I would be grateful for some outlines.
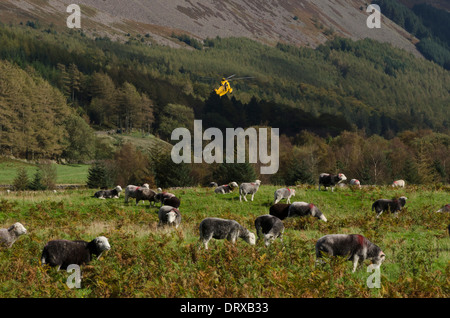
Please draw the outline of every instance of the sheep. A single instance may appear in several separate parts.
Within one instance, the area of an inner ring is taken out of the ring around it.
[[[327,219],[319,209],[314,204],[305,202],[293,202],[290,206],[288,210],[288,217],[301,216],[312,215],[312,216],[322,220],[322,221],[327,222]]]
[[[450,204],[447,204],[440,209],[435,212],[439,212],[437,213],[441,212],[450,212]]]
[[[284,230],[284,225],[282,221],[277,217],[272,215],[267,214],[257,217],[255,220],[255,226],[258,237],[260,239],[264,236],[264,242],[266,246],[269,246],[275,239],[279,237],[282,242],[282,237]]]
[[[212,188],[213,186],[214,188],[218,186],[219,185],[215,182],[210,182],[208,186]]]
[[[246,202],[247,201],[246,196],[248,194],[252,194],[251,201],[253,201],[255,193],[257,192],[261,183],[261,181],[259,180],[257,180],[253,183],[242,183],[239,188],[239,192],[240,196],[239,197],[240,201],[242,201],[242,196]]]
[[[89,242],[78,240],[73,241],[60,239],[49,241],[43,249],[41,257],[41,265],[49,264],[52,267],[58,267],[58,269],[67,269],[68,266],[72,264],[80,265],[87,264],[92,260],[92,255],[97,255],[98,260],[103,252],[111,248],[107,238],[103,236],[100,236]]]
[[[181,203],[179,198],[175,196],[168,198],[164,198],[163,205],[167,205],[171,206],[175,208],[179,208],[180,204]]]
[[[375,266],[379,267],[385,259],[385,255],[379,247],[371,242],[363,236],[358,234],[330,234],[322,237],[317,241],[315,246],[316,254],[316,263],[322,258],[323,254],[327,254],[330,256],[341,256],[348,257],[347,260],[353,261],[353,271],[355,273],[358,263],[363,263],[365,259],[370,259]]]
[[[224,185],[219,186],[215,188],[214,192],[217,193],[223,194],[230,193],[234,190],[233,189],[238,187],[238,184],[235,182],[231,182],[231,183]]]
[[[333,175],[326,173],[321,173],[319,177],[319,192],[322,184],[326,189],[331,186],[332,191],[333,193],[335,185],[347,180],[346,176],[342,173],[336,174],[338,175]]]
[[[136,189],[135,194],[136,202],[136,206],[138,205],[139,201],[143,201],[148,200],[150,205],[153,205],[157,202],[156,195],[157,195],[156,192],[148,188],[141,187]]]
[[[128,203],[128,199],[131,198],[136,198],[136,190],[140,188],[141,188],[141,187],[133,185],[128,185],[125,189],[125,203]],[[145,188],[149,189],[149,184],[146,183],[142,185],[142,188]]]
[[[377,219],[384,211],[390,211],[390,212],[395,214],[395,216],[398,216],[398,212],[405,206],[407,198],[404,196],[399,197],[401,198],[395,199],[380,199],[375,201],[372,205],[372,211],[376,210],[377,215]]]
[[[13,225],[6,229],[0,229],[0,245],[1,245],[7,248],[11,248],[11,247],[16,240],[22,235],[27,233],[26,229],[21,223],[17,222],[13,224]]]
[[[164,203],[164,200],[175,196],[174,194],[167,192],[160,192],[155,195],[155,199],[157,202],[161,202],[161,207]]]
[[[400,187],[404,188],[405,186],[405,181],[403,180],[397,180],[393,182],[391,186],[394,187]]]
[[[359,180],[357,179],[351,179],[349,183],[351,186],[358,186],[356,187],[361,188],[361,184]]]
[[[289,208],[291,204],[278,203],[273,205],[272,205],[269,210],[269,214],[277,217],[281,220],[283,220],[288,217],[289,209]]]
[[[290,198],[293,196],[295,196],[295,191],[294,189],[284,188],[280,188],[282,189],[277,189],[274,193],[274,204],[276,204],[280,201],[285,198],[287,199],[286,203],[290,203]]]
[[[199,226],[200,240],[204,245],[205,249],[208,249],[208,243],[212,238],[217,239],[226,239],[234,245],[239,237],[251,245],[255,245],[256,241],[255,234],[251,232],[239,224],[237,221],[213,217],[209,217],[202,220]]]
[[[163,205],[159,210],[158,215],[159,221],[158,226],[165,226],[163,225],[175,226],[177,229],[181,222],[181,215],[180,211],[176,208],[172,206],[167,205]]]
[[[94,197],[101,199],[114,198],[118,198],[122,189],[120,185],[119,185],[115,188],[111,190],[103,190],[97,191],[94,195]]]

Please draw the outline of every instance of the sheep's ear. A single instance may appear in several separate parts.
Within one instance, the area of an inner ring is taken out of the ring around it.
[[[8,230],[10,232],[14,230],[15,229],[15,225],[13,225],[9,227]]]

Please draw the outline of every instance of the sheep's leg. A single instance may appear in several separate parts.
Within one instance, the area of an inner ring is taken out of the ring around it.
[[[354,254],[353,261],[353,268],[352,272],[355,272],[359,261],[359,256],[355,255]]]
[[[254,196],[255,192],[254,194],[253,192],[251,199],[252,202],[254,198]]]

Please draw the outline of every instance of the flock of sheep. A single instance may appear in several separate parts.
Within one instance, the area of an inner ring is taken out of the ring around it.
[[[258,239],[262,239],[267,247],[277,238],[282,239],[284,228],[283,220],[289,217],[305,216],[310,215],[327,223],[327,218],[315,204],[304,202],[290,202],[291,197],[295,196],[295,189],[281,188],[274,191],[274,203],[269,210],[269,214],[259,216],[255,219],[254,223]],[[316,243],[316,256],[318,263],[324,254],[331,256],[345,256],[349,260],[353,261],[353,272],[358,264],[369,258],[375,266],[380,266],[385,259],[385,255],[380,248],[359,234],[330,234],[319,238]],[[59,269],[65,269],[71,264],[81,265],[89,263],[94,255],[98,257],[111,248],[107,238],[101,235],[89,242],[84,241],[54,240],[48,242],[43,249],[41,259],[41,265],[48,264]],[[148,200],[150,205],[161,204],[158,213],[159,222],[157,226],[171,226],[178,227],[181,222],[181,214],[179,208],[181,201],[172,193],[164,192],[159,188],[155,191],[149,188],[148,183],[141,186],[129,185],[125,189],[125,204],[132,198],[136,198],[136,206],[141,201]],[[237,221],[213,217],[207,217],[200,222],[199,229],[199,239],[206,250],[211,239],[226,239],[234,244],[240,238],[252,245],[256,244],[255,234],[241,225]],[[261,184],[260,179],[253,182],[239,185],[235,182],[219,186],[215,182],[209,185],[215,188],[214,192],[218,194],[224,194],[232,192],[235,188],[239,188],[239,200],[247,201],[246,195],[251,195],[252,202]],[[372,206],[372,211],[376,212],[378,217],[386,211],[396,214],[405,206],[407,198],[403,196],[397,199],[380,199],[375,201]],[[21,223],[15,223],[7,229],[0,229],[0,244],[8,248],[22,235],[28,232]],[[322,173],[319,177],[319,191],[321,186],[333,188],[348,179],[341,173],[334,175]],[[93,196],[100,199],[119,198],[122,188],[118,186],[114,189],[97,191]],[[406,183],[402,180],[393,182],[392,187],[404,187]],[[361,187],[360,182],[352,178],[349,185]],[[436,212],[450,212],[450,205],[448,204]],[[286,203],[279,202],[286,198]]]

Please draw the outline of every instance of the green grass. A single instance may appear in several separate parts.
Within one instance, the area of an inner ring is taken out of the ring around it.
[[[262,185],[253,202],[239,202],[238,193],[219,195],[209,188],[169,189],[181,199],[182,225],[177,229],[161,229],[157,227],[157,208],[132,203],[125,205],[122,198],[117,200],[99,200],[92,197],[95,190],[78,190],[6,193],[0,191],[0,227],[4,228],[19,220],[30,232],[15,243],[11,249],[0,250],[0,297],[261,297],[362,297],[366,298],[405,297],[450,297],[450,240],[446,229],[450,221],[450,213],[433,213],[448,201],[449,188],[411,187],[402,190],[385,187],[358,190],[342,189],[331,192],[319,191],[313,186],[297,186],[294,201],[314,202],[328,218],[326,223],[311,217],[286,219],[284,223],[286,228],[283,242],[277,241],[267,249],[260,241],[252,247],[240,239],[235,246],[224,240],[212,240],[207,251],[200,247],[198,240],[198,225],[204,217],[213,216],[234,219],[255,233],[254,220],[257,216],[268,213],[276,186]],[[367,288],[366,281],[370,275],[364,266],[352,273],[352,263],[335,258],[322,267],[315,267],[314,245],[317,239],[330,233],[359,233],[381,247],[387,258],[381,267],[381,288]],[[70,289],[65,285],[70,273],[39,266],[40,253],[46,242],[57,238],[90,240],[99,235],[108,236],[112,249],[83,269],[82,289]],[[383,214],[378,220],[370,209],[372,201],[379,198],[389,198],[400,195],[408,196],[406,208],[397,217]]]

